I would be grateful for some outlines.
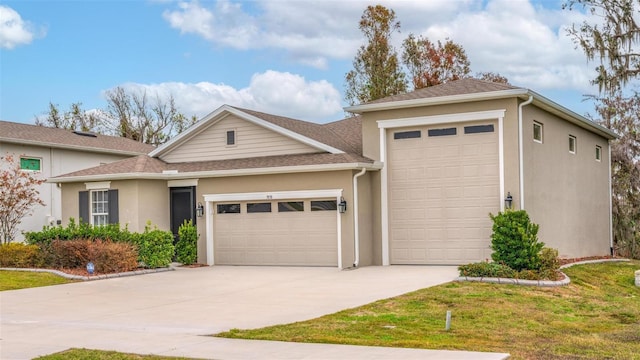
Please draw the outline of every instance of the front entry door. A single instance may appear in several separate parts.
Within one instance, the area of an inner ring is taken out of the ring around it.
[[[178,235],[178,230],[185,220],[192,220],[193,225],[196,225],[195,206],[195,186],[189,187],[174,187],[170,188],[170,214],[171,230],[173,233],[176,240]]]

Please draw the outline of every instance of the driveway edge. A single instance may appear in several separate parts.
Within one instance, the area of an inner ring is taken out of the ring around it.
[[[168,268],[149,269],[145,269],[119,273],[115,273],[91,276],[85,276],[69,274],[58,270],[47,269],[31,268],[0,268],[0,271],[11,271],[34,272],[49,273],[60,276],[67,279],[72,280],[90,281],[97,280],[140,275],[163,272],[169,271],[173,271],[176,269],[172,267],[166,267]]]

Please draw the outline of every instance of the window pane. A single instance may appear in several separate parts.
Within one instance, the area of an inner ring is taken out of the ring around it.
[[[533,126],[533,136],[534,140],[541,142],[542,142],[542,125],[537,123],[534,123]]]
[[[271,203],[247,203],[247,213],[270,213],[271,211]]]
[[[420,138],[421,136],[421,131],[406,131],[404,132],[395,132],[394,135],[394,139],[403,139],[416,138]]]
[[[304,203],[301,201],[298,201],[294,202],[279,202],[278,205],[278,211],[281,212],[289,212],[300,211],[304,211]]]
[[[455,128],[447,128],[445,129],[432,129],[428,130],[428,136],[430,137],[441,136],[445,136],[456,135],[457,133],[457,129]]]
[[[576,151],[576,138],[572,136],[570,136],[569,139],[569,150],[571,153],[575,153]]]
[[[467,134],[481,133],[494,132],[494,126],[491,124],[487,125],[464,126],[464,133]]]
[[[600,146],[596,146],[596,160],[600,161],[601,159],[601,148]]]
[[[226,132],[227,140],[227,145],[234,145],[235,143],[235,131],[231,130]]]
[[[311,211],[329,211],[333,210],[333,211],[337,210],[337,201],[335,200],[323,200],[321,201],[311,201]]]
[[[240,213],[240,205],[239,203],[237,204],[218,204],[217,207],[217,213],[220,214],[236,213]]]
[[[40,159],[34,158],[20,158],[20,168],[24,170],[28,170],[37,171],[41,170],[41,163]]]

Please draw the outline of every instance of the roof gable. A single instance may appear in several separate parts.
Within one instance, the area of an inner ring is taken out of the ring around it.
[[[163,157],[173,151],[187,143],[211,126],[216,126],[216,124],[226,117],[232,115],[242,120],[263,128],[312,148],[319,152],[327,152],[333,154],[337,154],[344,153],[344,150],[334,146],[335,142],[323,134],[315,134],[313,129],[319,125],[293,119],[280,117],[224,105],[203,118],[184,132],[175,137],[149,154],[150,156]]]
[[[154,146],[142,143],[129,139],[120,137],[98,134],[75,132],[71,130],[62,129],[26,124],[3,121],[0,121],[0,142],[14,143],[19,144],[58,148],[71,149],[94,152],[132,155],[147,154],[156,148]]]

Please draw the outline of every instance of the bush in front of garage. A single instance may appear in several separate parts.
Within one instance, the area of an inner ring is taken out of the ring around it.
[[[107,242],[133,245],[136,252],[137,265],[141,267],[152,268],[166,267],[171,263],[174,253],[173,236],[171,232],[159,230],[148,222],[143,233],[132,233],[126,227],[122,228],[117,224],[94,226],[84,223],[76,224],[75,220],[71,218],[67,227],[59,226],[45,226],[41,232],[25,232],[25,240],[27,244],[36,245],[41,249],[45,259],[45,266],[52,266],[63,263],[67,266],[85,266],[87,262],[80,264],[87,259],[80,256],[73,258],[73,254],[86,254],[88,250],[81,248],[86,245],[80,242],[62,245],[58,242],[64,242],[80,240],[91,242]],[[51,248],[54,241],[60,252]],[[112,249],[104,250],[112,254]],[[60,256],[69,258],[63,261]]]
[[[471,277],[484,277],[513,278],[529,280],[556,280],[560,277],[559,268],[558,250],[544,247],[544,243],[538,241],[537,234],[539,226],[531,222],[527,213],[523,210],[516,211],[508,210],[489,217],[493,220],[493,232],[491,236],[492,262],[487,261],[459,266],[460,276]]]
[[[178,234],[178,240],[176,244],[176,260],[184,265],[189,265],[194,264],[197,260],[197,243],[198,237],[196,225],[193,225],[192,220],[185,220],[183,224],[179,227]]]

